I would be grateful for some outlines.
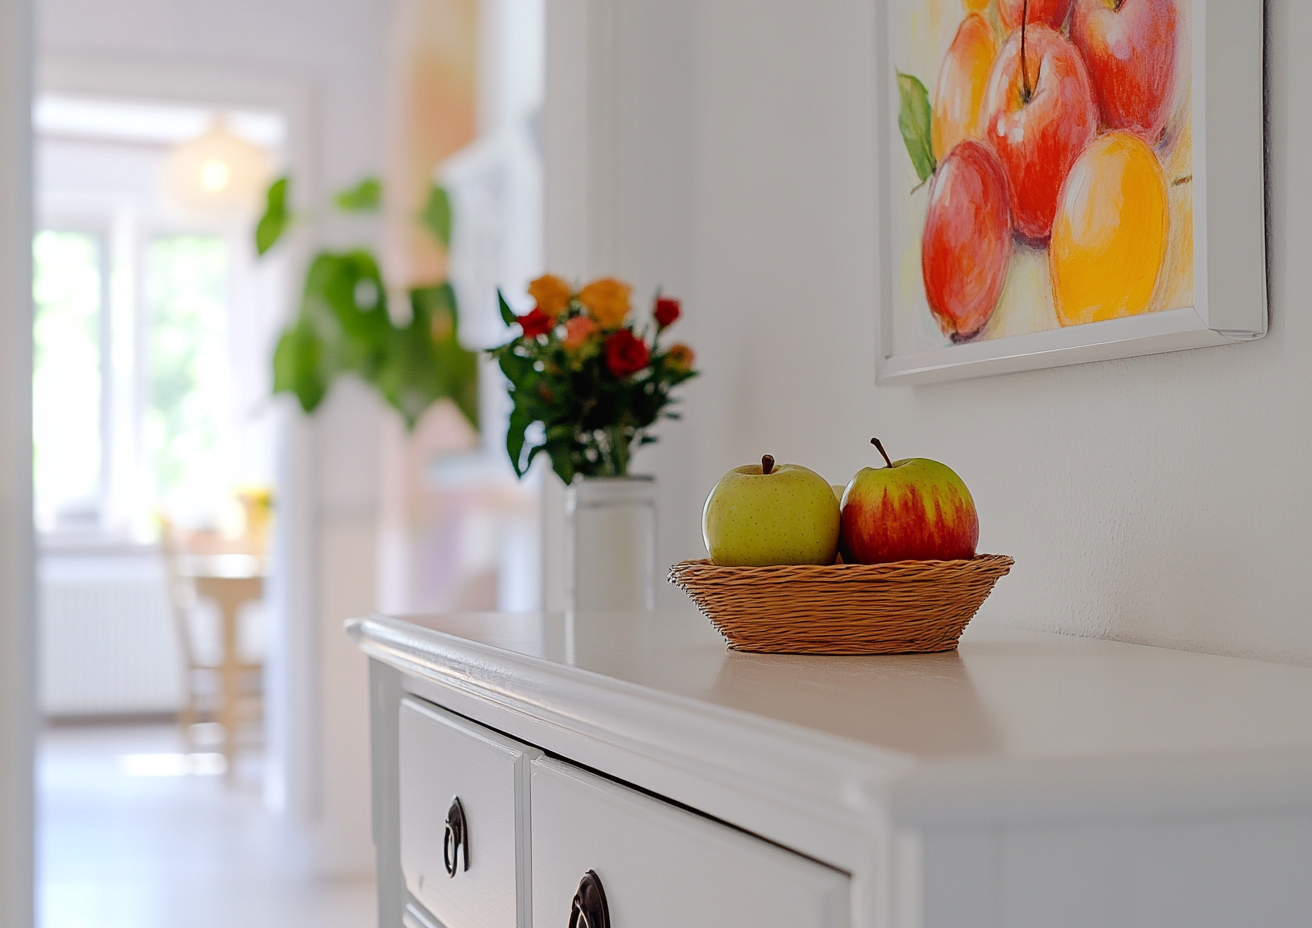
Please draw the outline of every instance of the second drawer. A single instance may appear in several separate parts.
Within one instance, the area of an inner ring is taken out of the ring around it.
[[[602,895],[612,928],[730,928],[847,928],[849,880],[844,874],[725,826],[551,758],[540,758],[532,763],[533,928],[569,928],[575,898],[589,911],[572,922],[575,926],[607,924],[596,916]]]

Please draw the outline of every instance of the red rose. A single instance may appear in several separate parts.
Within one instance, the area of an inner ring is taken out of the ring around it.
[[[536,306],[532,311],[523,316],[517,317],[517,321],[521,326],[524,337],[533,338],[550,332],[554,325],[553,319]]]
[[[620,329],[607,338],[605,345],[607,369],[617,378],[623,378],[640,370],[649,364],[650,354],[646,344],[627,329]]]
[[[657,299],[653,313],[655,319],[659,327],[663,329],[668,327],[680,318],[681,312],[681,306],[678,299],[662,296]]]

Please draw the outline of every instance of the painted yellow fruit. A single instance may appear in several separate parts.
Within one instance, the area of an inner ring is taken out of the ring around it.
[[[963,139],[975,137],[979,113],[997,52],[997,41],[993,28],[982,15],[970,14],[961,24],[944,58],[937,80],[931,113],[931,146],[936,160],[940,161]]]
[[[1074,325],[1138,314],[1150,310],[1168,244],[1169,212],[1166,181],[1156,155],[1140,138],[1128,132],[1116,131],[1095,139],[1077,159],[1062,187],[1052,231],[1049,258],[1057,316],[1063,325]]]
[[[970,13],[981,13],[988,8],[990,0],[962,0],[962,5],[965,12]]]

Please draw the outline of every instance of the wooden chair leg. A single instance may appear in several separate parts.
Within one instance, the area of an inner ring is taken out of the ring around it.
[[[240,657],[238,653],[238,641],[237,614],[240,602],[220,602],[223,625],[223,653],[220,671],[221,705],[219,712],[219,720],[223,728],[222,752],[226,763],[226,776],[231,780],[235,775],[236,741],[240,719],[238,702],[240,698]]]
[[[196,702],[194,684],[191,680],[192,673],[189,667],[187,673],[188,678],[186,698],[184,705],[178,715],[179,726],[185,753],[194,753],[194,727],[197,722]]]

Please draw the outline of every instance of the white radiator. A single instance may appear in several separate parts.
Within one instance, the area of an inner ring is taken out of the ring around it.
[[[39,569],[40,687],[42,712],[47,716],[89,716],[176,712],[183,704],[183,676],[177,635],[169,607],[163,569],[157,555],[146,554],[89,556],[43,555]]]

